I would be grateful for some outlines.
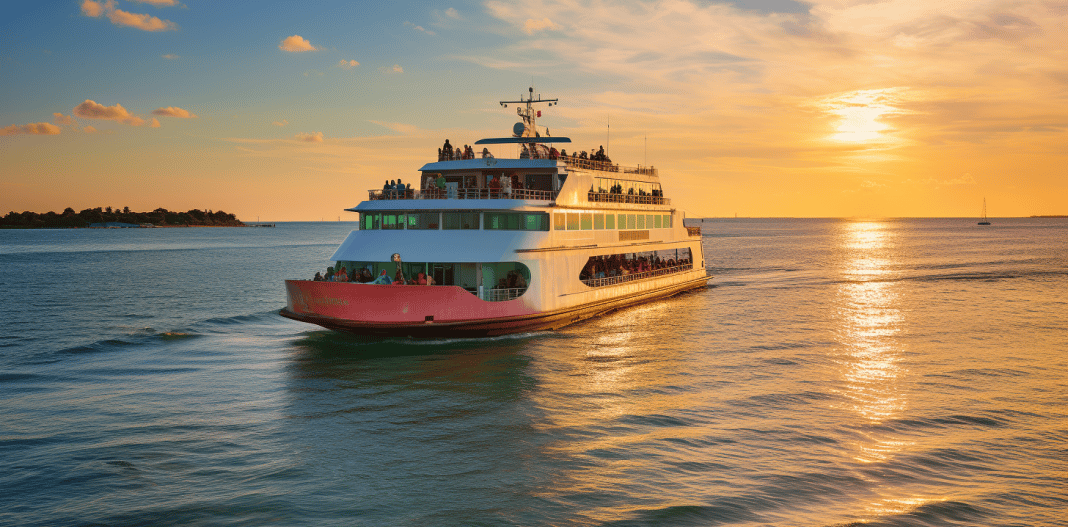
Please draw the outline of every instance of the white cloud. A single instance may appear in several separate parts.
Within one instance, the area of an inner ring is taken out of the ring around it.
[[[309,41],[298,35],[293,35],[281,41],[279,48],[284,51],[297,53],[302,52],[316,51],[319,49],[312,45]]]
[[[140,126],[145,124],[145,121],[141,118],[129,113],[126,109],[119,104],[112,106],[106,106],[87,99],[73,109],[73,114],[79,117],[93,119],[109,120],[133,126]]]
[[[284,119],[280,121],[276,121],[272,122],[272,125],[280,127],[283,127],[289,124],[288,120]]]
[[[62,126],[70,125],[74,125],[76,124],[72,116],[66,116],[61,113],[55,112],[57,113],[53,113],[54,118],[53,121],[54,124]]]
[[[178,0],[131,0],[138,3],[149,4],[158,7],[170,7],[179,5]]]
[[[361,64],[355,60],[345,60],[343,59],[339,61],[338,66],[343,69],[352,69]]]
[[[444,13],[448,17],[454,19],[459,19],[460,17],[459,12],[454,8],[449,7],[451,8],[446,9]]]
[[[425,28],[419,25],[416,25],[408,21],[405,21],[404,25],[431,36],[436,35],[435,31],[425,29]]]
[[[404,72],[403,68],[399,65],[396,64],[392,66],[391,71],[394,73],[402,73]]]
[[[166,54],[161,57],[170,60],[176,59],[180,57],[179,56],[175,54]]]
[[[196,118],[197,116],[184,109],[177,107],[160,107],[152,112],[153,115],[183,118]]]
[[[81,5],[82,12],[87,16],[98,17],[105,15],[115,25],[131,27],[151,32],[176,30],[177,26],[172,22],[146,14],[131,13],[117,8],[115,0],[107,0],[103,3],[92,0],[84,0]]]
[[[41,122],[39,123],[30,123],[22,125],[13,125],[0,129],[0,136],[23,135],[57,135],[61,133],[61,129],[57,126],[50,123]]]
[[[323,132],[315,132],[313,133],[299,133],[294,136],[298,140],[306,142],[323,142]]]

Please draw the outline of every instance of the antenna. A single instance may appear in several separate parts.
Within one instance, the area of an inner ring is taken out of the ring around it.
[[[608,115],[607,126],[606,148],[606,156],[610,150],[610,114]]]
[[[648,166],[647,159],[647,135],[646,133],[644,140],[644,163],[647,167]]]

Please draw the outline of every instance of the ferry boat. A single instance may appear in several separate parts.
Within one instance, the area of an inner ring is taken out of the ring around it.
[[[335,330],[368,335],[427,337],[471,337],[555,329],[618,309],[708,286],[699,227],[684,227],[685,214],[664,197],[656,167],[615,165],[604,155],[568,154],[555,146],[570,143],[570,138],[549,136],[549,130],[537,126],[538,104],[557,105],[559,99],[543,99],[530,88],[527,97],[498,103],[505,108],[512,103],[523,121],[514,124],[511,136],[478,140],[473,147],[445,145],[436,160],[420,167],[420,188],[398,185],[369,191],[369,199],[348,210],[359,214],[359,228],[351,232],[331,257],[336,267],[354,275],[378,277],[377,283],[322,281],[303,279],[286,280],[287,303],[280,315]],[[495,156],[488,147],[515,153],[513,157]]]

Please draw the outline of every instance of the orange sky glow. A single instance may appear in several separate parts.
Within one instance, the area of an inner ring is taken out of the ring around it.
[[[285,16],[247,16],[232,6],[192,3],[183,9],[126,2],[66,2],[48,6],[56,15],[40,27],[21,27],[36,7],[2,24],[18,45],[0,53],[0,213],[104,207],[226,210],[247,221],[357,219],[342,209],[354,206],[388,178],[417,183],[417,167],[433,160],[445,137],[457,145],[508,134],[517,116],[496,101],[515,98],[533,82],[538,93],[561,100],[538,121],[555,135],[572,137],[577,151],[605,145],[615,163],[659,167],[666,196],[692,217],[739,216],[853,217],[977,216],[986,197],[991,217],[1068,213],[1068,1],[979,1],[948,4],[914,0],[723,3],[681,0],[634,2],[537,0],[521,3],[475,2],[447,8],[382,6],[378,12],[353,13],[329,3]],[[224,21],[249,25],[213,43]],[[498,146],[498,158],[516,154]]]

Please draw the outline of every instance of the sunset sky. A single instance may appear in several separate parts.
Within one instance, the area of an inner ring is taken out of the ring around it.
[[[439,2],[206,2],[195,0],[9,2],[0,25],[0,213],[111,206],[148,210],[222,209],[248,221],[356,219],[342,209],[356,205],[387,178],[417,182],[417,168],[432,160],[445,137],[458,145],[508,134],[517,116],[496,101],[517,98],[533,82],[537,93],[561,100],[538,123],[573,139],[580,151],[606,145],[613,161],[626,165],[649,164],[659,167],[666,195],[691,216],[978,216],[985,196],[991,217],[1068,213],[1068,0],[934,2],[923,0],[793,2],[786,0],[612,2],[608,1]]]

